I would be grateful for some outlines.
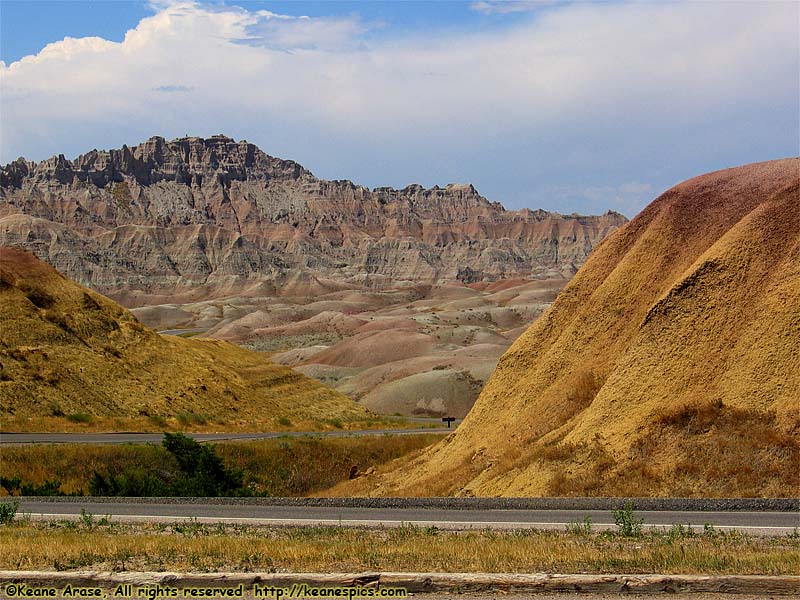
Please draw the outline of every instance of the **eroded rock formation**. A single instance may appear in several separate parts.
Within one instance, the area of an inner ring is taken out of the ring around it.
[[[205,139],[190,137],[169,141],[156,136],[139,145],[108,151],[93,150],[70,161],[62,155],[37,163],[20,158],[0,171],[0,243],[27,248],[68,276],[131,305],[159,296],[187,300],[236,292],[279,293],[284,283],[301,275],[309,287],[340,285],[383,288],[387,283],[497,280],[507,277],[573,275],[596,243],[627,220],[613,211],[600,216],[561,215],[540,210],[509,211],[481,196],[471,185],[452,184],[445,187],[367,188],[348,181],[323,181],[295,162],[269,156],[252,144],[220,135]]]

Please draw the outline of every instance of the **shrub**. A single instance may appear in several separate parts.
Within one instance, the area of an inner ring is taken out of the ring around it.
[[[94,472],[89,483],[90,494],[100,496],[200,496],[245,495],[249,494],[243,483],[243,474],[239,471],[228,469],[217,454],[213,446],[201,444],[191,438],[179,433],[165,433],[162,445],[172,457],[175,467],[155,473],[140,466],[129,466],[117,474]]]
[[[680,523],[674,523],[667,533],[667,538],[669,541],[682,540],[688,538],[692,538],[697,536],[690,524],[685,526]]]
[[[46,480],[40,485],[25,482],[18,475],[11,478],[0,476],[0,487],[4,488],[9,496],[19,495],[26,496],[64,496],[65,494],[60,490],[61,485],[60,481],[54,480]]]
[[[567,533],[586,537],[590,535],[592,531],[591,515],[586,515],[582,522],[577,520],[568,524],[566,528]]]
[[[10,478],[2,476],[0,476],[0,487],[4,488],[9,496],[13,496],[20,489],[22,481],[19,476],[15,476]]]
[[[145,468],[140,466],[129,466],[117,475],[103,474],[95,471],[89,481],[89,495],[98,496],[162,497],[170,495],[169,487],[161,478]]]
[[[21,488],[21,495],[26,496],[62,496],[66,495],[60,490],[61,483],[57,480],[45,480],[42,484],[38,485],[23,482]]]
[[[213,446],[200,444],[193,439],[178,433],[174,434],[165,433],[162,444],[166,450],[175,457],[183,476],[177,479],[173,484],[175,495],[184,496],[216,496],[242,488],[242,474],[237,472],[228,470],[216,453]]]
[[[626,502],[621,509],[613,510],[612,514],[618,529],[618,533],[625,537],[639,537],[641,534],[643,519],[637,519],[634,517],[633,506],[631,502]]]
[[[11,502],[6,502],[0,503],[0,525],[8,525],[12,523],[16,515],[19,505],[18,501],[13,501]]]

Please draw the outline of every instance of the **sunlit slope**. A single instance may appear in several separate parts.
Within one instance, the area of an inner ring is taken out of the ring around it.
[[[553,305],[504,355],[470,414],[454,435],[409,463],[399,465],[391,472],[352,485],[341,493],[521,495],[574,494],[731,495],[796,495],[800,481],[800,260],[800,159],[785,159],[735,168],[696,177],[664,193],[632,221],[601,243]]]
[[[344,396],[285,367],[271,363],[259,355],[225,342],[164,337],[142,326],[128,311],[101,295],[78,285],[26,252],[6,247],[0,251],[0,417],[54,416],[81,413],[109,417],[172,416],[187,411],[233,425],[284,417],[295,419],[345,418],[363,416],[366,411]]]

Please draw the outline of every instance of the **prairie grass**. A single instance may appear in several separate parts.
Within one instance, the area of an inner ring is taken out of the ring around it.
[[[265,440],[215,443],[214,447],[226,466],[243,472],[245,483],[254,493],[272,496],[303,496],[332,486],[348,477],[353,466],[361,471],[420,449],[441,439],[441,434],[415,434],[326,438],[278,438]],[[113,445],[11,445],[0,447],[0,474],[10,478],[18,476],[28,483],[39,485],[48,480],[60,480],[62,492],[69,494],[88,490],[93,471],[120,473],[133,466],[155,472],[173,464],[174,458],[161,446],[145,444]]]
[[[538,531],[474,531],[456,532],[410,526],[392,529],[374,529],[327,527],[275,528],[237,525],[163,524],[127,525],[84,519],[70,522],[20,522],[0,528],[0,569],[55,570],[85,569],[122,571],[126,570],[235,571],[334,571],[348,572],[370,570],[449,572],[584,572],[744,574],[800,574],[800,540],[795,536],[776,538],[757,538],[734,533],[709,533],[689,536],[651,532],[632,540],[612,534],[579,534]]]
[[[364,416],[338,417],[330,419],[300,419],[283,416],[275,418],[238,420],[215,417],[211,418],[206,415],[184,411],[173,416],[154,414],[135,417],[113,417],[87,414],[91,418],[76,420],[64,415],[62,410],[55,402],[50,409],[50,415],[33,417],[3,416],[1,425],[3,433],[20,432],[106,432],[125,431],[148,432],[182,432],[205,433],[230,432],[330,431],[339,429],[359,431],[373,429],[417,429],[425,426],[398,416]]]
[[[779,424],[774,413],[730,407],[720,402],[705,402],[667,408],[657,415],[654,422],[623,456],[615,456],[597,439],[590,443],[577,444],[564,442],[534,444],[515,458],[514,466],[534,465],[551,474],[545,494],[555,496],[657,496],[712,497],[794,497],[800,487],[800,440]]]

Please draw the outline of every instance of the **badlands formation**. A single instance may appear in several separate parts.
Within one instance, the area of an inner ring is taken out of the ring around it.
[[[571,277],[595,244],[627,219],[613,211],[601,216],[560,215],[539,210],[509,211],[479,195],[471,185],[369,189],[346,181],[321,181],[297,163],[268,156],[252,144],[218,135],[207,139],[192,137],[168,141],[156,136],[139,145],[110,151],[93,150],[70,161],[61,155],[35,164],[20,158],[0,170],[0,244],[19,246],[32,252],[75,281],[104,293],[128,306],[192,301],[229,296],[313,296],[350,289],[379,289],[413,283],[474,282],[519,277]]]
[[[270,354],[271,359],[330,385],[376,413],[415,416],[465,416],[499,359],[516,337],[551,304],[566,279],[532,280],[521,279],[466,285],[422,285],[380,291],[348,290],[323,294],[317,297],[235,297],[182,305],[160,305],[131,309],[143,323],[159,329],[184,329],[200,331],[198,337],[222,339]]]
[[[369,189],[346,181],[321,181],[297,163],[268,156],[252,144],[216,135],[208,139],[182,138],[168,142],[157,136],[135,147],[87,153],[70,162],[61,155],[37,164],[19,158],[0,171],[0,243],[29,250],[72,279],[127,305],[145,325],[158,329],[192,329],[202,337],[227,340],[272,355],[274,360],[322,381],[380,413],[464,417],[505,349],[550,303],[600,240],[627,221],[613,211],[600,216],[563,215],[537,210],[509,211],[479,195],[471,185]]]
[[[538,496],[543,495],[796,496],[800,478],[800,158],[759,163],[711,173],[687,181],[664,193],[629,223],[603,241],[549,309],[505,353],[469,415],[457,431],[417,456],[335,489],[334,493],[381,495],[421,495]]]
[[[264,356],[223,341],[205,341],[163,336],[143,326],[130,312],[96,292],[77,285],[31,254],[14,248],[0,247],[0,415],[5,429],[24,426],[25,419],[77,415],[121,419],[155,419],[160,426],[183,415],[213,420],[213,426],[238,428],[271,427],[282,417],[296,422],[328,419],[357,420],[368,417],[365,410],[348,398],[307,377],[269,361]]]

